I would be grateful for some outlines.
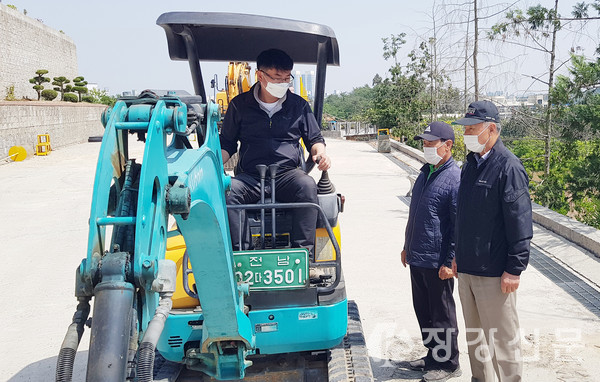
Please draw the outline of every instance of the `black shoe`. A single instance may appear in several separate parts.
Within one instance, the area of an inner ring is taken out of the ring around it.
[[[416,360],[410,361],[408,363],[410,369],[418,371],[421,371],[425,370],[427,357],[424,357]]]
[[[423,381],[428,382],[444,382],[451,378],[460,377],[462,374],[460,367],[459,367],[453,371],[451,370],[431,370],[426,373],[423,377]]]

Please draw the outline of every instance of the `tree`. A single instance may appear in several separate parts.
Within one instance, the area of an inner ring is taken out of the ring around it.
[[[373,89],[366,85],[365,86],[353,89],[351,93],[345,93],[330,95],[324,100],[324,112],[332,116],[338,120],[365,121],[367,117],[366,112],[372,106],[373,93]]]
[[[117,98],[113,96],[109,96],[106,90],[92,89],[90,89],[88,93],[89,97],[87,101],[86,102],[98,103],[107,105],[112,106],[116,103]]]
[[[523,162],[530,176],[533,200],[560,213],[573,217],[587,224],[600,228],[600,92],[600,60],[588,60],[581,56],[572,55],[568,76],[558,75],[551,96],[554,102],[553,119],[558,135],[553,141],[549,174],[545,174],[545,145],[538,140],[532,139],[507,140],[512,150]],[[536,129],[536,118],[544,120],[543,114],[526,115],[528,111],[523,110],[503,126],[504,135],[521,137],[526,136]],[[520,120],[519,114],[524,114],[524,119]]]
[[[573,7],[572,15],[574,20],[578,20],[586,22],[590,20],[600,20],[600,0],[593,0],[595,3],[588,3],[584,2],[578,3]],[[598,16],[594,17],[589,15],[589,11],[590,7],[596,10]],[[596,54],[600,55],[600,42],[596,50]]]
[[[64,100],[64,93],[66,92],[70,92],[71,90],[71,86],[66,84],[70,83],[70,80],[63,76],[59,76],[61,77],[54,77],[53,80],[52,84],[57,86],[53,89],[61,94],[61,101]]]
[[[479,38],[478,36],[479,32],[479,28],[478,24],[479,22],[478,13],[478,9],[477,0],[473,0],[474,22],[474,34],[473,57],[474,82],[474,93],[476,102],[479,98],[479,87],[478,64],[478,48]]]
[[[548,79],[546,83],[549,95],[553,86],[555,71],[556,49],[556,42],[557,34],[561,27],[560,15],[558,13],[558,0],[554,0],[554,9],[546,8],[540,5],[530,7],[524,12],[519,9],[509,11],[506,15],[506,20],[493,26],[491,31],[488,36],[492,39],[497,36],[501,36],[504,41],[508,35],[519,37],[523,35],[533,43],[527,47],[546,53],[549,57]],[[545,113],[545,174],[548,175],[550,171],[551,145],[552,139],[552,109],[553,101],[551,95],[548,100],[548,106]],[[551,36],[550,47],[543,42]]]
[[[505,21],[494,25],[488,35],[491,39],[500,36],[504,42],[508,36],[525,38],[530,44],[524,46],[531,49],[545,53],[549,58],[548,80],[544,81],[533,76],[530,77],[547,85],[549,95],[548,104],[544,114],[545,166],[545,175],[549,174],[551,166],[551,160],[552,140],[554,135],[552,119],[554,114],[553,109],[555,102],[552,90],[557,69],[567,62],[557,63],[557,53],[556,48],[557,34],[568,24],[563,24],[563,21],[571,22],[575,20],[586,21],[599,18],[589,16],[588,12],[590,4],[582,2],[575,5],[572,12],[573,18],[562,17],[558,12],[559,0],[554,0],[554,8],[548,8],[538,5],[527,8],[525,12],[519,9],[508,11]],[[593,0],[596,2],[590,5],[600,14],[600,0]],[[518,40],[509,42],[518,45],[522,45]]]
[[[406,33],[401,33],[397,35],[392,35],[386,38],[382,38],[384,45],[384,51],[383,56],[385,60],[392,58],[394,59],[394,65],[398,66],[397,56],[398,52],[402,46],[406,43],[405,36],[406,38]]]
[[[393,136],[413,136],[420,128],[419,124],[423,119],[423,115],[430,106],[430,97],[427,93],[427,76],[429,68],[427,43],[422,42],[417,50],[413,50],[408,56],[410,61],[406,66],[402,66],[398,59],[399,48],[406,42],[403,38],[403,33],[383,40],[384,44],[384,50],[383,57],[387,60],[393,58],[394,63],[389,70],[391,77],[386,79],[374,78],[373,96],[372,107],[368,109],[366,115],[369,120],[381,128],[391,128]]]
[[[596,227],[600,228],[600,57],[594,61],[587,60],[582,56],[573,55],[571,59],[571,67],[569,71],[569,76],[558,76],[555,86],[552,90],[552,96],[556,103],[556,118],[561,121],[561,136],[565,141],[563,156],[572,161],[572,166],[565,173],[566,188],[571,196],[571,202],[579,220]]]
[[[86,86],[89,82],[85,81],[83,76],[79,76],[72,80],[75,86],[71,89],[79,94],[79,102],[83,101],[82,100],[82,94],[84,94],[88,93],[88,89]]]
[[[455,112],[462,113],[466,110],[468,103],[480,97],[484,92],[483,90],[489,82],[499,82],[498,75],[490,75],[490,69],[497,68],[499,64],[505,64],[506,59],[502,58],[501,63],[496,59],[498,55],[497,50],[489,51],[486,45],[481,42],[480,31],[486,29],[488,20],[496,18],[498,14],[505,12],[506,6],[502,4],[482,5],[482,0],[467,0],[463,2],[448,2],[444,0],[434,0],[428,17],[431,27],[418,39],[428,43],[431,59],[429,63],[430,74],[429,81],[429,88],[431,103],[431,119],[437,119],[443,104],[460,105]],[[448,98],[444,100],[443,96],[460,96],[460,100]],[[503,72],[502,77],[508,76],[508,72]],[[502,81],[501,85],[505,85],[508,81]],[[461,92],[455,93],[459,87]]]
[[[43,76],[48,73],[48,70],[45,70],[41,69],[36,71],[37,76],[29,80],[30,83],[35,84],[32,89],[35,89],[38,94],[38,102],[41,98],[41,94],[44,88],[43,83],[50,82],[50,78],[46,77]]]
[[[569,76],[558,76],[554,87],[551,92],[552,98],[556,104],[556,116],[564,122],[561,132],[562,137],[569,141],[582,140],[588,140],[596,138],[600,132],[600,58],[595,61],[586,60],[585,56],[572,55]]]

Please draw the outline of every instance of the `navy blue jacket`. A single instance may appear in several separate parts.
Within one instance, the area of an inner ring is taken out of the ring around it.
[[[499,138],[487,158],[482,161],[471,152],[462,170],[458,199],[456,229],[456,259],[458,272],[487,277],[500,277],[505,271],[517,276],[527,267],[530,250],[530,241],[532,237],[532,211],[528,185],[528,176],[520,160],[506,148]]]
[[[324,143],[320,129],[309,105],[303,98],[289,91],[281,109],[270,117],[259,105],[254,96],[255,84],[250,90],[235,97],[229,105],[223,123],[220,135],[221,147],[232,156],[237,150],[238,140],[240,144],[240,157],[236,173],[244,172],[257,176],[256,164],[279,164],[279,172],[299,167],[301,163],[300,137],[310,153],[310,147],[319,142]]]
[[[428,177],[430,170],[429,164],[424,165],[413,187],[408,223],[406,227],[404,248],[407,252],[406,259],[409,265],[433,269],[438,269],[443,265],[450,267],[454,254],[454,228],[456,212],[456,201],[460,178],[460,170],[454,160],[451,158]]]

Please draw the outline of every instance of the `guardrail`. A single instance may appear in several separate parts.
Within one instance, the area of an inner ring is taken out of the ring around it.
[[[377,127],[369,123],[357,121],[329,121],[327,123],[329,131],[340,131],[341,137],[347,136],[377,134]]]
[[[590,252],[595,256],[600,258],[600,230],[582,223],[558,213],[538,204],[532,202],[532,209],[533,221],[543,227],[563,237]],[[422,152],[407,145],[390,139],[391,146],[395,149],[422,163],[426,163]],[[411,182],[411,189],[407,195],[412,194],[412,188],[416,179],[415,175],[408,175]]]

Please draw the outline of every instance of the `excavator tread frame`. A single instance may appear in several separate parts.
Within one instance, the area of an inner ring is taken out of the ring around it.
[[[327,370],[327,375],[315,381],[306,377],[301,381],[328,382],[370,382],[374,381],[370,360],[361,322],[358,307],[355,301],[348,300],[348,322],[347,333],[342,342],[338,346],[323,352],[323,360],[326,364],[321,369]],[[154,382],[176,382],[181,374],[186,382],[193,376],[193,380],[200,382],[209,380],[204,374],[187,370],[183,372],[183,364],[167,361],[156,351],[154,378]],[[247,371],[247,381],[261,380],[261,375],[253,376],[250,367]],[[279,362],[281,355],[271,355],[275,362]],[[304,375],[316,375],[307,369]]]

